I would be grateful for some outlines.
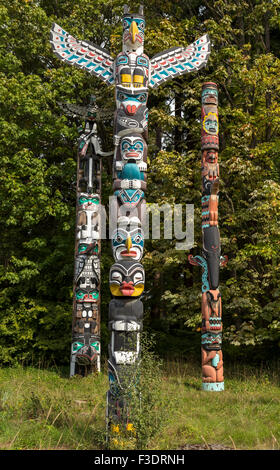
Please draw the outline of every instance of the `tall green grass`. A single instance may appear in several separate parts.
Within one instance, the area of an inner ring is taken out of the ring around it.
[[[176,361],[163,364],[157,385],[158,389],[148,407],[143,407],[142,432],[145,426],[149,426],[144,445],[145,449],[178,449],[190,444],[219,444],[238,449],[280,449],[280,363],[257,368],[236,364],[225,368],[225,392],[205,392],[201,390],[200,365],[181,361]],[[68,379],[63,369],[52,368],[48,369],[22,366],[0,369],[0,449],[105,449],[105,398],[108,385],[106,365],[101,373],[83,378],[76,376]],[[145,414],[151,413],[152,421]],[[157,426],[157,422],[165,425]]]

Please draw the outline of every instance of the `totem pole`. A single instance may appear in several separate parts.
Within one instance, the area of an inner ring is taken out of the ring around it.
[[[149,88],[153,89],[168,80],[188,72],[199,70],[206,65],[210,51],[209,37],[205,35],[186,48],[174,47],[156,55],[151,59],[143,53],[145,22],[142,5],[137,14],[131,14],[125,5],[123,20],[123,44],[122,51],[114,60],[107,51],[88,42],[76,40],[55,23],[52,28],[51,41],[53,48],[59,58],[84,69],[103,80],[108,85],[115,85],[116,109],[114,123],[114,140],[115,148],[113,164],[113,186],[114,196],[112,213],[115,214],[116,226],[112,234],[112,249],[115,262],[111,268],[109,278],[112,299],[109,305],[109,328],[111,332],[111,339],[109,347],[109,380],[110,388],[107,394],[107,425],[124,425],[128,430],[129,424],[129,406],[125,398],[127,389],[134,387],[137,380],[137,372],[140,359],[140,334],[142,327],[143,305],[140,299],[144,289],[145,275],[141,262],[144,246],[143,225],[145,221],[145,200],[147,160],[148,120],[147,100]]]
[[[112,152],[103,152],[97,133],[97,121],[112,119],[113,113],[108,110],[98,110],[95,101],[95,96],[91,96],[89,107],[83,107],[67,103],[60,104],[65,113],[73,117],[78,117],[85,121],[85,127],[79,129],[80,133],[77,156],[77,188],[75,254],[73,292],[73,308],[72,341],[70,368],[70,377],[78,373],[84,376],[93,371],[100,371],[100,286],[101,224],[100,215],[101,193],[102,156],[112,155]]]
[[[219,175],[218,152],[219,148],[218,125],[218,92],[216,83],[209,82],[203,84],[202,93],[201,136],[202,159],[201,163],[202,175],[202,235],[203,243],[202,256],[188,256],[189,262],[194,265],[199,265],[203,268],[202,279],[202,325],[201,329],[202,379],[202,389],[209,391],[224,391],[223,360],[221,347],[222,341],[222,310],[221,295],[219,289],[219,268],[227,263],[227,257],[221,257],[220,237],[218,225],[218,209]]]

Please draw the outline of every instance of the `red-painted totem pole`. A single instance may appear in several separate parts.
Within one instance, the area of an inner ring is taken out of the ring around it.
[[[199,265],[203,268],[202,279],[202,325],[201,329],[202,335],[201,339],[202,369],[202,389],[210,391],[224,391],[222,344],[222,308],[221,295],[219,289],[219,275],[220,267],[226,263],[226,257],[221,257],[220,235],[218,225],[219,172],[218,155],[219,146],[218,101],[218,91],[215,83],[209,82],[203,85],[202,92],[201,137],[202,159],[201,165],[202,173],[202,231],[203,247],[202,256],[195,256],[189,255],[189,262],[194,265]]]

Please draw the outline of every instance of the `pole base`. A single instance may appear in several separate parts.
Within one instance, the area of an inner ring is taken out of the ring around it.
[[[224,391],[224,382],[219,382],[211,383],[205,382],[203,383],[202,384],[202,390],[207,391],[216,391],[216,392],[220,391]]]

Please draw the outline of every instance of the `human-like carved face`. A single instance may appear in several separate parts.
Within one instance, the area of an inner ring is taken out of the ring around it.
[[[110,286],[110,290],[113,296],[120,297],[137,297],[141,295],[144,289],[145,276],[143,266],[139,263],[135,262],[131,260],[124,260],[114,264],[110,270],[109,280]]]
[[[142,258],[143,254],[144,244],[144,233],[140,227],[130,229],[129,227],[125,228],[118,227],[113,233],[112,236],[112,243],[113,255],[116,261],[127,259],[132,259],[138,261]]]
[[[203,127],[204,131],[208,134],[214,135],[218,134],[218,118],[217,114],[213,112],[208,112],[210,113],[206,114],[203,120]]]
[[[212,86],[208,85],[210,86],[205,87],[202,92],[202,104],[205,105],[217,105],[218,103],[218,91],[216,87]]]
[[[137,135],[133,136],[126,136],[121,139],[120,143],[120,147],[121,157],[123,161],[132,160],[138,161],[142,161],[144,158],[146,151],[146,144],[144,140],[141,136]]]

